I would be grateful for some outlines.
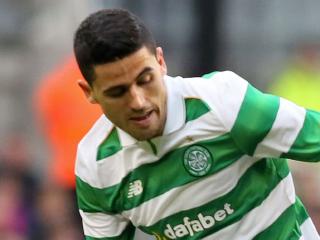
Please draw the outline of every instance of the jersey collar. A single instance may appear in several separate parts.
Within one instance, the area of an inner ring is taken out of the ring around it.
[[[179,91],[179,87],[176,83],[176,81],[182,81],[182,79],[176,79],[172,77],[169,76],[165,76],[165,82],[167,90],[167,117],[163,135],[167,135],[173,132],[178,130],[184,125],[186,116],[185,109],[184,99],[183,97]]]

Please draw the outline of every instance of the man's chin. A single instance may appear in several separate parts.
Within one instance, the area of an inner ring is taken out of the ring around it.
[[[157,137],[161,135],[161,133],[159,133],[159,131],[148,129],[144,129],[146,130],[137,131],[133,133],[132,134],[133,137],[139,141],[143,141],[151,139]]]

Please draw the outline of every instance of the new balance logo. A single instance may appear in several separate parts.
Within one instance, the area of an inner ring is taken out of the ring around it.
[[[140,195],[143,191],[142,183],[141,180],[136,180],[130,183],[129,184],[128,196],[126,197],[131,198],[135,196]]]

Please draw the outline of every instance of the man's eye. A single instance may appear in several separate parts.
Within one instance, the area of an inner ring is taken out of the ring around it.
[[[138,84],[141,85],[148,83],[152,81],[152,76],[148,74],[149,75],[146,75],[139,79]]]
[[[110,89],[105,92],[105,95],[109,97],[120,97],[125,94],[126,90],[126,88],[124,87],[118,87]]]

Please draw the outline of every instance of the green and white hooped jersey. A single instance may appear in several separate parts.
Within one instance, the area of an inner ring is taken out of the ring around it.
[[[200,78],[165,77],[165,81],[168,91],[168,114],[163,136],[147,141],[137,141],[121,130],[115,127],[103,115],[79,144],[76,166],[76,183],[78,203],[83,221],[84,232],[87,240],[132,239],[136,227],[160,240],[167,239],[267,240],[293,240],[297,239],[312,240],[320,239],[316,229],[299,199],[296,197],[291,175],[285,158],[313,162],[320,161],[320,113],[304,109],[282,98],[262,93],[234,73],[227,71],[208,75]]]

